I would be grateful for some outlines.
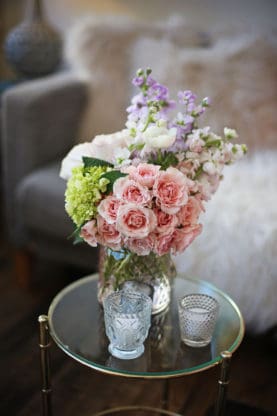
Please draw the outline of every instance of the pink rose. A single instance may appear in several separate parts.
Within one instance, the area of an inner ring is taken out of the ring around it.
[[[203,212],[204,210],[201,200],[195,196],[196,197],[189,197],[188,200],[187,204],[181,208],[177,215],[180,224],[184,226],[191,224],[195,224],[197,221],[202,210]]]
[[[98,213],[105,219],[107,223],[112,224],[116,222],[117,212],[120,204],[120,200],[112,196],[107,197],[101,201],[98,207]]]
[[[194,225],[187,227],[179,229],[176,229],[173,236],[172,247],[173,254],[175,254],[183,252],[194,240],[201,232],[202,230],[202,224],[194,224]]]
[[[126,237],[140,238],[144,238],[148,236],[155,228],[157,223],[155,214],[152,210],[144,207],[138,207],[136,204],[128,204],[122,205],[119,207],[116,225],[117,229]]]
[[[164,235],[162,234],[157,236],[155,243],[155,250],[154,248],[155,253],[161,256],[169,252],[170,252],[172,245],[174,235],[173,233],[171,234]]]
[[[186,204],[188,199],[188,181],[185,175],[181,173],[178,169],[171,167],[166,170],[167,171],[160,172],[154,184],[153,190],[153,194],[157,199],[157,205],[160,206],[163,211],[169,214],[173,214],[177,213],[180,209],[182,205]]]
[[[174,230],[176,227],[178,223],[178,219],[176,215],[172,215],[165,212],[159,209],[156,209],[155,212],[157,220],[157,226],[156,231],[161,234],[171,234]]]
[[[148,188],[152,188],[159,172],[160,168],[161,167],[156,165],[145,163],[140,163],[136,168],[132,166],[130,170],[130,178],[134,180],[142,185],[147,187]]]
[[[114,250],[119,250],[121,247],[121,236],[114,224],[109,224],[104,218],[99,215],[97,217],[98,234],[98,238],[97,239],[99,243],[105,246],[107,246]]]
[[[97,246],[97,241],[96,237],[97,231],[96,221],[94,220],[90,220],[92,221],[88,221],[81,229],[80,235],[84,240],[84,241],[90,245],[90,246],[95,247]]]
[[[131,180],[127,177],[117,179],[113,187],[113,192],[116,197],[117,198],[122,201],[139,204],[144,204],[148,203],[151,199],[151,195],[147,188],[138,183],[133,180]]]
[[[153,252],[154,244],[154,239],[155,237],[152,232],[152,234],[150,234],[146,237],[142,239],[133,238],[129,238],[127,239],[126,244],[129,250],[139,255],[140,256],[148,255],[152,250]]]

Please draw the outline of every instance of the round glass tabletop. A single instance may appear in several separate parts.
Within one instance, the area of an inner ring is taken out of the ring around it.
[[[98,275],[96,274],[81,279],[68,286],[59,293],[51,303],[48,314],[50,332],[53,339],[62,350],[76,360],[83,364],[102,372],[129,377],[154,378],[167,378],[185,375],[205,370],[221,362],[220,352],[225,351],[234,352],[241,343],[244,333],[244,323],[239,309],[230,297],[208,282],[186,278],[179,276],[174,279],[170,307],[165,311],[152,317],[152,323],[147,340],[145,342],[145,352],[140,358],[129,360],[122,360],[112,357],[108,351],[109,342],[105,333],[103,310],[97,299],[97,287]],[[204,293],[212,296],[218,300],[220,306],[219,315],[211,343],[207,347],[193,348],[185,345],[180,339],[177,304],[179,297],[189,293]]]

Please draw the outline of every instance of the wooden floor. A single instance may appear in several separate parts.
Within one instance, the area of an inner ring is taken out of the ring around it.
[[[83,271],[69,270],[62,270],[42,262],[37,265],[32,291],[23,290],[17,286],[12,275],[12,262],[9,250],[4,247],[0,257],[0,289],[1,293],[0,314],[0,358],[1,362],[0,385],[0,416],[41,416],[40,376],[37,328],[37,318],[39,314],[46,313],[50,302],[54,295],[74,278],[80,277]],[[154,381],[132,380],[99,374],[75,362],[52,344],[51,351],[51,360],[54,416],[90,416],[95,412],[111,406],[138,404],[160,406],[162,398],[164,385],[164,381]],[[277,414],[277,385],[276,381],[277,369],[277,343],[273,332],[261,337],[246,336],[241,346],[234,356],[232,367],[232,380],[229,391],[229,399],[237,400],[260,409],[259,415],[267,414],[273,416]],[[169,397],[170,409],[188,416],[202,416],[212,404],[216,395],[218,367],[203,373],[171,380]],[[238,416],[256,415],[254,408],[249,411],[236,409],[232,414]],[[129,416],[147,414],[139,412],[126,412]]]

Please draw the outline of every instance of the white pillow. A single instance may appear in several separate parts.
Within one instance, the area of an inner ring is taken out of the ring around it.
[[[277,104],[277,85],[276,81],[277,59],[276,36],[266,36],[262,33],[225,35],[221,32],[220,36],[213,35],[214,43],[208,48],[183,47],[180,43],[175,44],[166,36],[160,39],[155,39],[143,36],[137,40],[132,50],[131,65],[132,69],[149,66],[153,68],[153,76],[161,82],[166,84],[174,94],[180,89],[189,89],[196,93],[200,99],[209,96],[212,101],[212,106],[202,120],[220,134],[225,126],[236,128],[241,136],[241,141],[247,144],[251,149],[260,148],[277,147],[276,133],[277,129],[277,117],[275,116]]]

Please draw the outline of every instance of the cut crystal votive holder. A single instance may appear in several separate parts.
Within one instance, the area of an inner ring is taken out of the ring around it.
[[[193,347],[203,347],[209,344],[211,341],[219,311],[219,304],[217,300],[210,296],[205,294],[189,294],[181,298],[178,304],[179,320],[181,336],[182,341],[187,345]]]
[[[144,351],[144,342],[148,334],[151,322],[151,314],[152,302],[150,297],[142,293],[119,290],[106,297],[103,303],[106,334],[110,342],[108,349],[112,356],[122,359],[133,359],[142,355]]]

